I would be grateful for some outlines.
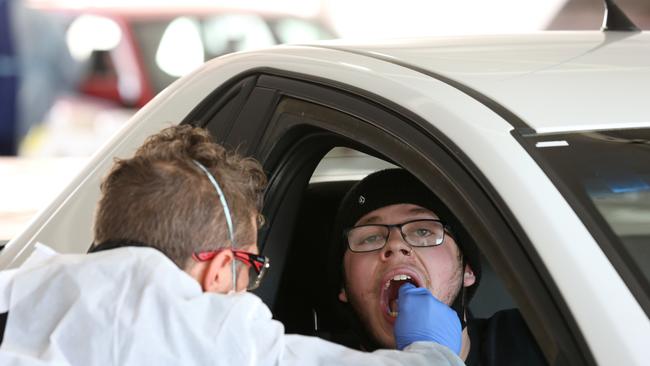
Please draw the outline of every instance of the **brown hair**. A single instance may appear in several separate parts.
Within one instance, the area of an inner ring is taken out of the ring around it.
[[[214,142],[207,130],[187,125],[181,125],[167,128],[148,138],[131,159],[117,159],[111,171],[101,185],[102,196],[98,204],[94,225],[95,245],[111,241],[139,242],[160,250],[181,268],[185,268],[193,252],[212,250],[231,245],[223,209],[217,192],[207,176],[193,161],[197,161],[206,167],[220,185],[231,212],[235,231],[236,245],[245,246],[254,243],[256,236],[251,218],[259,216],[266,177],[259,163],[251,158],[244,158]]]

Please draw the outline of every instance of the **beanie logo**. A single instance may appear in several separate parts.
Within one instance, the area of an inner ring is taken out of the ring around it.
[[[361,205],[363,205],[364,204],[366,199],[365,198],[363,195],[360,195],[358,199],[358,203]]]

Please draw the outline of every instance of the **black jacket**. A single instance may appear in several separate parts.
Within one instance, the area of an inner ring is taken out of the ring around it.
[[[548,365],[538,346],[518,310],[514,309],[498,311],[488,319],[476,319],[470,318],[468,322],[468,331],[471,343],[469,355],[466,360],[466,366],[493,366],[524,365],[529,366]]]

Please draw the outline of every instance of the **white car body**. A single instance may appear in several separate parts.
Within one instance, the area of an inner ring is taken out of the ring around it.
[[[576,322],[593,360],[599,365],[643,365],[650,359],[650,321],[647,314],[575,211],[537,163],[512,135],[513,125],[480,100],[479,93],[524,122],[534,133],[548,134],[551,145],[555,144],[552,133],[650,127],[650,34],[641,32],[559,32],[516,36],[452,37],[441,39],[418,39],[361,45],[332,42],[306,46],[282,46],[265,50],[228,55],[206,63],[202,68],[172,84],[141,110],[93,157],[88,165],[48,207],[44,209],[25,231],[11,241],[0,255],[0,268],[16,267],[30,254],[35,243],[42,242],[62,252],[86,252],[92,240],[92,221],[100,184],[116,157],[129,157],[146,137],[173,123],[181,121],[218,86],[249,70],[279,70],[319,78],[377,95],[429,122],[465,154],[483,174],[516,218],[544,264]]]

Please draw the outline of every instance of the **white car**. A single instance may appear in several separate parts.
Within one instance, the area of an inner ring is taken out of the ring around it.
[[[328,233],[337,201],[354,180],[386,166],[400,166],[412,172],[445,201],[477,243],[485,259],[483,281],[471,309],[483,316],[506,307],[518,307],[549,364],[643,365],[650,360],[650,38],[649,32],[596,31],[592,32],[557,32],[515,36],[458,37],[408,40],[360,45],[339,43],[279,47],[220,57],[171,85],[135,115],[125,127],[91,159],[90,163],[24,232],[10,242],[0,256],[0,268],[18,267],[39,241],[63,252],[84,253],[91,245],[93,214],[101,181],[116,157],[129,157],[146,137],[173,123],[189,123],[207,128],[218,140],[260,160],[270,177],[264,210],[267,222],[260,235],[261,250],[273,259],[273,268],[259,294],[291,331],[308,333],[330,326],[327,315],[318,314],[319,286],[322,282]]]

